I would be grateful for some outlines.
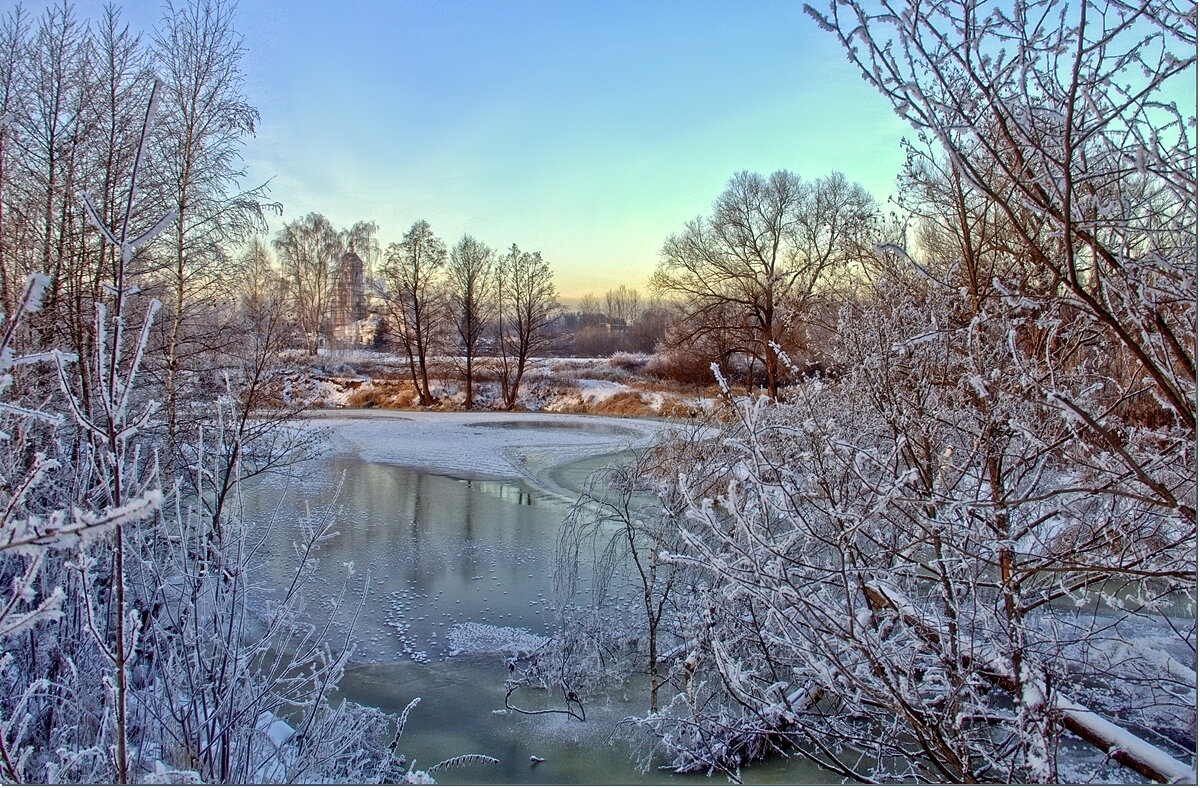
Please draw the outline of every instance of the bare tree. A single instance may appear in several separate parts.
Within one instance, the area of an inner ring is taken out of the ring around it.
[[[267,242],[262,236],[256,235],[251,238],[239,260],[238,290],[241,296],[242,306],[248,311],[252,313],[281,299],[286,295],[286,283],[276,267]]]
[[[42,353],[22,355],[14,343],[20,322],[40,308],[48,277],[31,273],[0,338],[0,421],[5,449],[0,465],[6,483],[0,491],[0,573],[5,591],[0,597],[0,642],[4,650],[4,700],[0,702],[0,778],[14,783],[35,781],[42,740],[37,734],[30,736],[30,728],[41,729],[47,707],[55,706],[44,691],[55,684],[56,672],[36,646],[38,638],[56,622],[78,610],[80,600],[59,584],[63,554],[70,555],[82,543],[101,538],[112,530],[116,520],[132,512],[137,519],[147,510],[139,506],[137,512],[85,509],[61,477],[64,464],[57,456],[53,435],[64,415],[44,402],[22,402],[12,390],[14,368],[40,362],[52,362],[56,357]],[[79,723],[76,728],[91,733],[91,727]]]
[[[178,5],[169,0],[161,24],[153,35],[155,64],[165,84],[163,99],[164,121],[160,126],[161,176],[177,219],[170,232],[170,262],[163,268],[166,314],[163,369],[168,463],[173,460],[181,417],[181,387],[197,368],[207,366],[208,350],[228,339],[220,329],[221,319],[189,320],[189,311],[208,311],[215,304],[234,265],[226,246],[266,230],[265,209],[278,207],[265,204],[266,185],[243,190],[240,181],[245,175],[241,159],[242,146],[259,119],[258,111],[247,102],[242,68],[243,40],[233,25],[234,3],[227,0],[189,0]],[[214,329],[216,337],[198,330],[204,325]]]
[[[604,314],[603,307],[599,298],[593,292],[588,292],[581,297],[579,305],[579,311],[582,315],[589,316],[596,316]]]
[[[699,598],[691,631],[697,660],[671,710],[651,722],[677,751],[676,768],[730,768],[779,747],[798,747],[827,768],[849,779],[1055,781],[1096,768],[1064,755],[1061,726],[1100,746],[1118,762],[1154,779],[1177,779],[1194,755],[1180,734],[1194,724],[1194,628],[1173,604],[1193,595],[1195,525],[1172,517],[1172,507],[1139,494],[1117,464],[1074,444],[1072,426],[1033,392],[1029,355],[1009,345],[1010,323],[970,315],[968,289],[933,287],[913,270],[907,283],[878,283],[878,299],[844,314],[839,335],[844,379],[802,384],[788,406],[739,403],[721,494],[694,482],[682,561],[711,577],[711,594]],[[1068,342],[1052,353],[1058,376],[1080,375],[1093,360]],[[1194,482],[1182,476],[1171,493],[1194,501]],[[1117,719],[1149,739],[1112,731]],[[1147,460],[1172,454],[1145,446]]]
[[[1119,333],[1083,305],[1046,257],[1070,255],[1058,229],[1031,205],[1002,204],[988,191],[1006,178],[1001,161],[976,159],[976,172],[915,147],[904,177],[904,202],[918,217],[916,253],[885,244],[867,269],[876,273],[842,309],[833,346],[840,374],[833,380],[803,384],[788,405],[739,402],[724,495],[693,483],[691,519],[680,560],[710,574],[713,584],[692,625],[697,667],[682,671],[674,708],[649,722],[676,755],[677,769],[736,769],[749,758],[792,746],[848,780],[1050,781],[1087,779],[1116,763],[1154,781],[1188,779],[1196,753],[1188,732],[1195,725],[1195,437],[1163,396],[1155,408],[1142,399],[1156,386]],[[1099,237],[1129,239],[1133,228],[1167,228],[1133,196],[1106,207],[1131,212],[1090,227]],[[1191,242],[1192,227],[1154,236],[1154,257],[1169,268],[1169,251]],[[1074,735],[1100,748],[1103,760],[1087,762],[1064,745]],[[879,23],[906,21],[929,33],[929,9],[912,9]],[[1126,259],[1147,288],[1175,281]],[[1089,288],[1114,281],[1110,272],[1085,276]],[[910,42],[882,52],[928,51]],[[1140,174],[1130,173],[1132,194],[1143,194]],[[1172,209],[1194,215],[1194,200]]]
[[[646,721],[675,756],[675,768],[737,771],[750,758],[795,748],[847,780],[1050,781],[1142,777],[1166,782],[1190,778],[1195,757],[1195,585],[1194,276],[1195,213],[1194,150],[1178,111],[1158,95],[1179,64],[1194,64],[1194,20],[1167,7],[1023,4],[1014,11],[971,3],[884,3],[881,10],[839,1],[826,19],[869,78],[928,134],[910,149],[902,199],[918,221],[913,252],[886,243],[862,266],[869,274],[846,300],[830,342],[839,375],[798,385],[788,403],[736,402],[722,492],[681,476],[692,500],[679,561],[706,574],[711,584],[694,607],[689,659],[674,674],[679,691],[670,707]],[[1066,745],[1074,736],[1100,749],[1091,761]],[[1117,72],[1135,62],[1146,80],[1133,87]]]
[[[296,581],[260,631],[250,625],[252,604],[262,592],[256,554],[262,538],[235,514],[236,481],[275,461],[271,453],[294,448],[263,415],[274,351],[269,313],[255,312],[246,328],[258,352],[217,403],[216,428],[199,439],[191,494],[163,490],[155,456],[142,439],[159,415],[154,398],[146,397],[143,370],[159,301],[147,298],[142,321],[134,314],[138,297],[127,270],[137,248],[148,244],[174,220],[169,213],[149,228],[138,227],[131,218],[155,104],[151,97],[133,160],[121,225],[108,226],[95,200],[84,194],[84,214],[117,253],[113,285],[95,311],[92,363],[81,365],[67,352],[20,355],[12,345],[18,322],[37,309],[50,279],[40,273],[30,276],[16,312],[0,337],[0,439],[5,445],[0,466],[9,481],[0,492],[0,641],[3,645],[0,702],[0,778],[17,782],[279,781],[413,781],[384,742],[394,729],[391,718],[374,710],[327,702],[349,651],[324,642],[321,630],[297,619],[299,583],[316,569],[311,553],[329,516],[312,523],[296,566]],[[54,363],[60,395],[51,401],[14,394],[12,371],[41,361]],[[89,388],[69,380],[78,375],[94,376]]]
[[[12,179],[12,164],[7,163],[12,156],[14,122],[23,104],[24,91],[19,64],[26,62],[26,57],[29,20],[22,7],[18,6],[6,14],[0,26],[0,306],[6,315],[15,315],[20,294],[17,289],[20,278],[15,267],[15,234],[4,213],[6,200],[12,199],[9,184]]]
[[[874,212],[873,201],[860,186],[848,184],[838,172],[807,185],[791,172],[779,171],[768,177],[746,172],[735,175],[714,205],[711,217],[691,220],[681,234],[669,236],[662,249],[660,264],[650,284],[659,293],[675,298],[682,308],[683,342],[690,343],[713,334],[737,337],[730,351],[747,353],[762,367],[768,396],[775,399],[784,376],[780,352],[790,320],[802,320],[806,302],[838,267],[846,263]]]
[[[632,325],[642,314],[642,299],[638,291],[621,284],[618,288],[608,290],[605,295],[606,314],[611,318],[622,320],[628,325]]]
[[[662,299],[657,298],[647,302],[631,325],[625,339],[627,349],[635,352],[650,353],[663,342],[673,321],[671,311]]]
[[[649,678],[649,708],[652,714],[659,710],[659,692],[667,683],[664,668],[681,656],[682,641],[677,626],[680,605],[687,607],[689,600],[680,596],[690,577],[685,566],[665,558],[680,548],[681,517],[688,506],[678,487],[658,484],[660,479],[671,476],[686,450],[695,449],[710,432],[708,425],[690,422],[655,448],[637,451],[630,460],[613,462],[591,473],[560,530],[557,546],[555,584],[560,606],[560,629],[537,662],[555,667],[559,674],[542,680],[572,687],[581,692],[596,689],[605,681],[624,683],[632,673],[643,673]],[[694,452],[687,458],[696,476],[705,463],[703,454]]]
[[[94,57],[92,36],[86,24],[80,21],[72,7],[65,4],[45,9],[34,29],[27,56],[14,66],[20,70],[24,96],[21,109],[14,118],[12,140],[17,155],[11,161],[23,171],[15,174],[26,192],[19,198],[26,213],[26,240],[17,248],[24,252],[23,269],[14,271],[18,283],[27,272],[41,271],[50,277],[40,323],[30,324],[49,348],[69,325],[54,318],[65,313],[70,298],[71,270],[79,255],[82,223],[73,194],[84,186],[84,141],[88,138],[94,95],[89,86]]]
[[[474,365],[487,329],[494,315],[491,285],[494,276],[495,254],[490,248],[470,235],[464,235],[451,250],[445,276],[453,313],[453,318],[463,356],[463,369],[465,388],[465,408],[470,411],[473,406]]]
[[[434,405],[435,399],[430,389],[427,361],[444,316],[440,287],[440,277],[447,260],[447,252],[444,243],[434,235],[427,221],[415,222],[399,244],[390,244],[385,262],[382,268],[383,294],[389,306],[389,311],[408,358],[410,375],[422,406]]]
[[[539,252],[521,252],[515,243],[497,263],[495,279],[498,308],[497,333],[497,351],[500,357],[502,394],[507,411],[515,407],[519,394],[521,382],[530,358],[545,347],[549,339],[549,331],[555,310],[559,308],[556,288],[553,283],[553,273]]]
[[[296,321],[304,335],[308,352],[315,355],[328,328],[327,319],[333,293],[333,273],[342,251],[341,238],[328,219],[318,213],[310,213],[305,217],[286,224],[273,241],[288,283]]]

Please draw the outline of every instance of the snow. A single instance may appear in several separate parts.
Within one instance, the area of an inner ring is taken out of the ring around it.
[[[671,426],[665,422],[643,419],[539,413],[402,411],[360,410],[315,413],[319,421],[335,428],[331,439],[334,450],[357,454],[364,461],[409,467],[440,473],[519,479],[545,489],[554,487],[545,474],[552,468],[579,459],[620,450],[648,446]]]
[[[411,770],[405,774],[402,780],[403,784],[418,785],[434,785],[437,783],[428,772],[421,770]]]
[[[584,401],[591,404],[624,392],[633,391],[631,387],[625,384],[607,380],[580,378],[574,381],[580,390],[581,395]]]
[[[1059,713],[1063,725],[1081,738],[1100,748],[1114,759],[1146,776],[1154,778],[1163,777],[1169,782],[1195,784],[1196,770],[1133,733],[1061,694],[1054,694],[1050,702]],[[1019,683],[1022,703],[1030,710],[1046,705],[1046,697],[1041,688],[1047,681],[1043,675],[1026,664]],[[1011,677],[1008,661],[985,644],[975,644],[964,638],[960,645],[960,653],[975,653],[976,658],[996,677]],[[920,625],[924,618],[905,596],[887,583],[874,581],[866,585],[880,595],[906,619]],[[1037,767],[1036,756],[1029,756],[1034,759],[1031,765]]]
[[[451,646],[449,656],[456,656],[466,654],[490,654],[497,653],[519,657],[530,655],[547,642],[547,638],[536,634],[524,628],[502,627],[472,621],[454,625],[448,633],[448,639]]]
[[[264,711],[256,719],[256,729],[264,734],[269,744],[261,743],[256,749],[256,758],[261,759],[261,765],[255,775],[255,781],[259,783],[283,781],[288,769],[288,763],[282,747],[296,732],[289,724],[270,712]]]
[[[701,389],[680,387],[645,375],[640,371],[651,357],[632,354],[617,354],[609,358],[532,358],[522,383],[517,402],[518,410],[642,417],[679,417],[713,410],[719,402]],[[407,361],[398,355],[369,350],[322,350],[317,358],[293,352],[286,358],[295,367],[284,383],[282,398],[288,403],[304,403],[332,410],[365,407],[387,410],[417,408],[417,395],[408,377]],[[462,361],[448,356],[431,357],[431,386],[438,410],[456,410],[465,405],[465,393],[456,368]],[[499,410],[503,408],[500,384],[485,374],[475,381],[473,399],[476,410]],[[482,369],[494,364],[494,360],[480,359]]]
[[[141,783],[152,785],[200,785],[204,782],[195,770],[183,770],[168,768],[160,760],[156,760],[152,772],[142,777]]]
[[[1101,741],[1108,745],[1107,753],[1114,757],[1120,752],[1130,761],[1144,767],[1156,774],[1166,777],[1170,783],[1196,784],[1197,780],[1196,770],[1129,731],[1088,710],[1074,701],[1060,696],[1054,699],[1054,705],[1062,715],[1065,725],[1078,735],[1094,743]]]

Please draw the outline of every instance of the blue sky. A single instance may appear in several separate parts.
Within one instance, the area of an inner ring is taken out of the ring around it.
[[[413,222],[424,217],[448,244],[468,232],[497,248],[539,249],[552,264],[562,294],[571,297],[624,284],[643,289],[665,237],[708,208],[735,171],[789,169],[808,179],[839,170],[885,200],[903,159],[898,142],[907,129],[876,92],[864,84],[830,36],[819,31],[796,0],[723,2],[585,2],[581,0],[366,0],[339,2],[240,0],[237,24],[245,36],[247,89],[263,120],[244,155],[252,180],[271,180],[272,197],[284,203],[283,222],[319,210],[339,226],[373,218],[385,243],[399,239]],[[126,15],[135,28],[147,29],[158,18],[158,2],[126,4]],[[90,17],[92,2],[82,2],[79,10]]]

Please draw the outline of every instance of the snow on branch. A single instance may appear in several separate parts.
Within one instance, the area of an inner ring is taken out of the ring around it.
[[[1054,693],[1050,703],[1059,715],[1061,725],[1099,749],[1115,761],[1132,769],[1145,778],[1164,783],[1187,783],[1196,781],[1196,770],[1153,745],[1059,693]],[[1042,687],[1049,685],[1045,672],[1026,666],[1023,677],[1015,678],[999,655],[981,652],[979,644],[961,641],[959,648],[969,661],[978,666],[983,674],[1008,692],[1037,695],[1032,701],[1037,706],[1045,703]],[[940,646],[941,635],[935,623],[926,619],[910,601],[896,589],[885,583],[873,581],[863,585],[867,598],[875,609],[890,609],[896,611],[908,626],[930,645]]]

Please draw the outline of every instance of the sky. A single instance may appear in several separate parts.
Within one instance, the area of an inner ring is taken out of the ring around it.
[[[424,218],[449,246],[466,232],[499,249],[539,250],[553,267],[559,291],[568,299],[624,284],[644,290],[666,237],[709,209],[731,176],[740,171],[790,170],[809,180],[839,170],[883,201],[890,195],[904,157],[898,143],[908,130],[879,94],[863,82],[833,39],[804,14],[800,0],[602,2],[598,0],[296,0],[240,0],[236,19],[245,41],[246,90],[262,121],[244,151],[249,186],[266,181],[284,212],[271,231],[314,210],[323,213],[338,227],[374,219],[384,245],[400,238],[414,222]],[[148,31],[161,14],[159,2],[125,2],[124,11],[133,28]],[[99,0],[79,2],[80,14],[95,18]]]

